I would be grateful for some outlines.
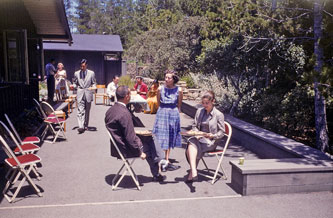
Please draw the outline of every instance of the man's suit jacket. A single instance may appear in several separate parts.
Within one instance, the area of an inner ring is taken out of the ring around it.
[[[213,134],[214,135],[213,140],[215,140],[215,144],[219,143],[220,139],[222,139],[224,135],[225,130],[224,117],[223,113],[214,107],[213,106],[213,110],[210,113],[210,118],[208,122],[209,124],[209,132]],[[204,115],[204,113],[207,113],[205,109],[206,108],[201,108],[197,110],[194,120],[193,130],[199,131],[202,121],[202,119]]]
[[[89,90],[88,88],[92,87],[95,88],[96,86],[96,82],[95,73],[92,71],[88,69],[84,80],[83,76],[83,72],[81,70],[77,71],[76,71],[74,75],[74,87],[77,88],[77,100],[78,102],[82,101],[84,95],[87,102],[92,102],[93,100],[93,94],[94,90]]]
[[[126,158],[133,157],[139,157],[140,153],[143,149],[141,141],[135,133],[131,114],[127,108],[123,105],[116,102],[114,106],[110,107],[106,113],[105,120],[106,127],[111,134],[115,141],[119,149]],[[116,150],[111,143],[111,156],[120,158]]]

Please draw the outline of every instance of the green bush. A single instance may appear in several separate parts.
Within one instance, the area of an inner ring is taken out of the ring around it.
[[[179,79],[186,82],[187,86],[187,88],[196,88],[195,82],[194,81],[192,77],[190,77],[192,76],[188,74],[183,76]]]
[[[131,89],[133,88],[135,83],[131,78],[129,75],[124,75],[126,76],[121,76],[119,79],[119,85],[123,85],[127,86]]]

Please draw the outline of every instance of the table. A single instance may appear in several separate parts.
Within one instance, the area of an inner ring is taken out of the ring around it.
[[[150,136],[151,138],[152,134],[152,130],[145,127],[135,127],[134,129],[136,134],[142,136]]]
[[[147,103],[147,100],[142,97],[138,94],[134,95],[131,95],[131,97],[130,101],[127,106],[128,106],[128,108],[133,114],[135,107],[134,105],[137,104],[141,105],[144,110],[146,111],[150,111],[150,109]]]

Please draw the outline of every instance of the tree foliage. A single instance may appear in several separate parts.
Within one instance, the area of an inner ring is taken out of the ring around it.
[[[186,18],[186,17],[174,24],[172,19],[170,19],[170,24],[166,25],[147,31],[136,37],[135,42],[128,50],[127,57],[134,58],[141,63],[148,64],[149,76],[162,79],[163,73],[166,69],[174,69],[179,72],[184,73],[189,71],[196,66],[195,63],[195,57],[200,53],[200,31],[205,24],[205,19],[198,17],[192,17]]]
[[[327,113],[328,127],[331,143],[333,139],[333,40],[333,1],[325,0],[316,0],[322,5],[322,34],[319,44],[322,49],[322,67],[320,71],[315,70],[317,61],[314,48],[314,0],[190,0],[75,0],[74,4],[67,7],[75,7],[76,11],[71,20],[79,33],[120,34],[125,50],[125,58],[146,66],[148,76],[161,78],[163,71],[168,68],[175,69],[185,76],[190,72],[199,87],[213,89],[218,95],[219,102],[223,107],[224,112],[230,112],[235,115],[281,134],[314,145],[315,120],[314,111],[314,81],[317,81],[319,93],[325,98]]]

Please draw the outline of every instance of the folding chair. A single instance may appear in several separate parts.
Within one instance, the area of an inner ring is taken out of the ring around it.
[[[95,95],[95,106],[96,104],[96,99],[99,98],[103,98],[103,105],[104,103],[104,96],[106,89],[105,85],[96,85],[96,89],[97,88],[94,95]],[[101,92],[99,93],[98,91],[100,90],[98,89],[103,89],[103,90],[102,94]]]
[[[15,154],[23,154],[34,153],[41,149],[40,148],[40,147],[32,143],[27,143],[23,144],[18,142],[11,131],[9,129],[1,120],[0,123],[0,133],[4,139],[5,140],[7,141],[7,145],[8,144],[13,144],[11,143],[8,143],[9,139],[12,142],[15,147],[14,146],[13,150]]]
[[[46,118],[45,120],[44,118],[44,123],[47,125],[45,129],[42,134],[42,140],[44,139],[48,131],[50,131],[54,137],[53,140],[54,141],[49,141],[45,140],[46,142],[53,143],[56,141],[60,133],[62,133],[64,139],[66,139],[66,137],[64,131],[64,127],[66,120],[62,118],[58,118],[52,106],[46,102],[43,102],[40,104],[42,113],[45,114]],[[51,118],[50,115],[53,115]]]
[[[76,109],[78,106],[77,99],[77,95],[75,94],[71,94],[73,95],[69,95],[69,100],[70,98],[73,102],[74,105],[74,101],[76,105]]]
[[[35,153],[40,150],[40,147],[34,144],[19,144],[18,142],[11,131],[9,129],[1,120],[0,123],[0,134],[3,138],[7,144],[7,145],[11,146],[11,148],[15,155],[22,155],[26,154]],[[40,180],[40,178],[39,174],[37,170],[37,166],[33,166],[35,167],[32,169],[38,180]],[[14,181],[16,182],[19,176],[19,174]]]
[[[4,196],[10,203],[14,201],[22,187],[23,183],[27,180],[29,184],[33,187],[36,192],[38,196],[42,197],[42,193],[34,183],[29,175],[29,174],[36,164],[41,162],[41,158],[34,154],[27,154],[16,156],[15,155],[10,148],[1,135],[0,137],[0,143],[3,149],[8,157],[5,162],[10,168],[5,177],[6,177],[7,182],[3,191]],[[23,177],[15,191],[11,197],[7,193],[10,187],[13,186],[22,174]]]
[[[134,171],[132,167],[133,164],[136,158],[133,158],[131,162],[129,162],[129,160],[125,158],[119,149],[112,136],[109,131],[107,131],[109,135],[111,142],[114,146],[116,149],[118,154],[123,162],[123,164],[120,169],[115,176],[112,181],[112,190],[115,190],[118,186],[124,177],[127,173],[128,171],[132,178],[138,190],[141,190],[141,186],[140,188],[139,183],[137,176]],[[119,175],[120,177],[118,180]],[[115,183],[116,181],[116,185]],[[120,175],[121,173],[121,176]]]
[[[4,114],[5,117],[8,123],[12,130],[12,131],[16,137],[17,140],[20,145],[27,144],[35,143],[39,143],[40,141],[39,137],[33,136],[25,137],[22,141],[21,138],[17,132],[14,126],[7,115],[8,114]]]
[[[64,102],[68,103],[68,113],[71,113],[73,110],[73,106],[74,100],[72,98],[68,97],[67,93],[66,88],[65,86],[61,86],[58,90],[57,88],[56,91],[57,101]]]
[[[38,113],[43,121],[47,119],[54,119],[56,117],[61,118],[65,120],[66,118],[66,113],[64,111],[60,110],[55,110],[55,114],[51,113],[53,114],[45,114],[41,107],[41,105],[39,103],[36,99],[33,99],[36,106],[36,109]],[[66,123],[64,123],[64,130],[66,133]]]
[[[229,144],[232,134],[232,130],[231,125],[227,122],[225,120],[225,131],[224,135],[228,137],[227,138],[224,146],[222,149],[218,149],[218,148],[213,151],[206,152],[205,154],[206,154],[209,156],[214,156],[217,158],[218,162],[218,163],[215,170],[214,169],[214,174],[213,176],[205,174],[199,173],[202,175],[206,177],[207,178],[212,179],[211,184],[213,184],[216,182],[217,178],[218,174],[219,175],[224,179],[226,180],[227,178],[226,174],[222,166],[222,161]],[[205,166],[205,167],[209,174],[211,170],[208,167],[204,159],[204,157],[200,158]],[[221,173],[220,171],[221,169]]]
[[[41,107],[41,106],[37,100],[33,98],[36,108],[36,109],[42,120],[48,119],[52,119],[56,117],[66,119],[66,113],[64,111],[60,110],[55,110],[55,115],[53,114],[48,114],[48,115],[44,113]],[[64,125],[64,131],[66,131],[66,125]]]

